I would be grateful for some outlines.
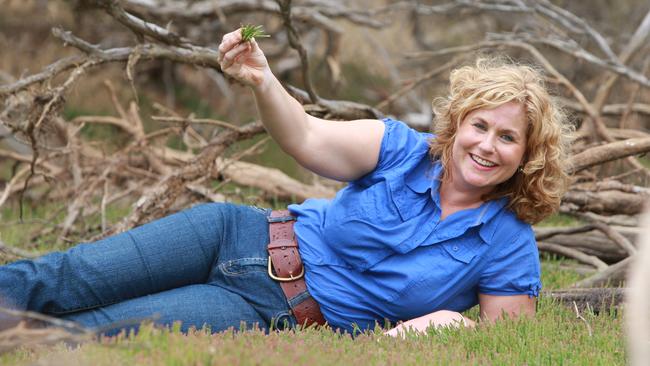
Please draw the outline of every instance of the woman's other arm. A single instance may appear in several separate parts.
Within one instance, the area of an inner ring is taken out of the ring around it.
[[[526,295],[500,296],[483,294],[479,294],[480,317],[483,322],[492,323],[501,318],[506,314],[511,318],[516,318],[523,315],[531,317],[535,315],[535,306],[536,298]],[[457,312],[446,310],[441,310],[416,318],[404,322],[385,332],[386,335],[395,336],[404,335],[409,330],[419,332],[424,332],[429,326],[442,327],[459,326],[474,327],[476,323]]]
[[[322,176],[343,181],[354,180],[373,170],[377,162],[385,124],[377,120],[359,120],[340,123],[316,118],[307,114],[298,101],[291,97],[272,73],[263,53],[255,41],[241,42],[240,29],[224,36],[219,49],[219,61],[224,72],[252,89],[254,94],[259,114],[266,129],[283,150],[293,157],[303,166]]]
[[[475,327],[475,322],[467,318],[463,317],[460,313],[447,310],[441,310],[420,317],[409,320],[400,324],[384,333],[384,334],[392,336],[404,336],[405,332],[409,331],[413,331],[421,333],[425,332],[427,328],[432,326],[436,327],[457,327],[461,326],[470,327]]]
[[[531,317],[535,315],[536,309],[536,298],[528,295],[521,295],[503,296],[483,294],[479,294],[480,318],[485,321],[493,322],[499,319],[505,314],[511,318],[516,318],[522,315]]]

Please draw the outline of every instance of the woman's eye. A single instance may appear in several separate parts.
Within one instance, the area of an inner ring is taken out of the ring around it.
[[[505,141],[509,142],[513,142],[514,141],[514,137],[510,135],[502,135],[501,138]]]
[[[475,123],[474,122],[473,126],[481,130],[485,130],[487,129],[485,125],[481,123],[477,123],[479,122]]]

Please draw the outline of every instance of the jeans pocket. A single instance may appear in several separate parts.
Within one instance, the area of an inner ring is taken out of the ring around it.
[[[255,211],[265,215],[266,216],[268,216],[272,210],[273,209],[268,208],[264,208],[252,205],[250,206],[249,207]]]
[[[223,275],[228,276],[241,276],[252,273],[267,272],[268,258],[239,258],[241,259],[228,260],[218,265],[219,269]]]

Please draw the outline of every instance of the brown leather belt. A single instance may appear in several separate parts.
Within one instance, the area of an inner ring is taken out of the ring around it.
[[[325,320],[316,301],[310,296],[303,301],[293,305],[291,300],[307,291],[304,275],[304,268],[298,250],[298,244],[294,234],[293,227],[295,219],[287,210],[273,210],[268,218],[270,241],[268,245],[269,256],[268,267],[268,273],[274,280],[278,281],[290,305],[298,324],[308,326],[313,324],[324,325]]]

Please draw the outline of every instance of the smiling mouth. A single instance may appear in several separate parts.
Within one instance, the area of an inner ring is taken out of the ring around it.
[[[497,165],[497,164],[487,160],[481,158],[473,154],[469,154],[472,160],[478,164],[484,167],[493,167]]]

